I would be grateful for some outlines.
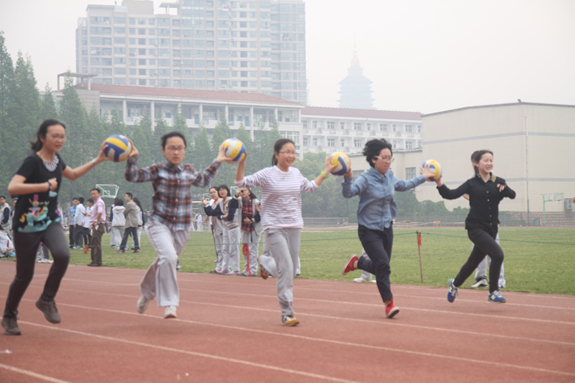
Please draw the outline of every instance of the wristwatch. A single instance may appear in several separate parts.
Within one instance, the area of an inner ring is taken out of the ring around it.
[[[50,181],[47,181],[49,185],[49,187],[48,191],[51,191],[52,189],[52,185]]]

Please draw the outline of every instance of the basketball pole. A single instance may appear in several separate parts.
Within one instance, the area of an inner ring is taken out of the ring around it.
[[[422,245],[421,238],[421,232],[417,231],[416,232],[417,236],[418,250],[419,256],[420,274],[420,278],[422,285],[423,283],[423,272],[422,267],[421,248],[421,243]]]

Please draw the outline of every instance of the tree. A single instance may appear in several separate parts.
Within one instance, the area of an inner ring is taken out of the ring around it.
[[[165,160],[165,156],[163,155],[161,143],[161,137],[169,131],[169,128],[166,121],[162,118],[158,118],[155,123],[155,127],[152,135],[148,136],[149,140],[149,145],[151,157],[151,164],[159,163],[163,163]]]
[[[50,88],[48,82],[46,85],[44,94],[40,104],[40,120],[45,121],[43,120],[50,119],[58,119],[58,113],[56,108],[56,104],[53,97],[51,88]]]
[[[187,164],[192,162],[192,150],[190,150],[192,145],[192,139],[191,135],[190,130],[187,125],[185,116],[184,115],[181,106],[178,110],[177,108],[174,115],[174,122],[172,128],[173,131],[178,131],[182,133],[185,137],[188,146],[184,160]]]
[[[222,112],[219,120],[214,129],[211,142],[212,152],[212,160],[216,158],[218,153],[219,147],[225,140],[232,137],[231,131],[224,112]],[[220,167],[213,181],[213,184],[220,184],[233,185],[235,178],[235,167],[230,166],[229,164],[223,163]]]
[[[2,191],[6,190],[8,184],[12,177],[14,171],[20,166],[12,161],[10,149],[15,147],[22,151],[24,150],[26,143],[17,141],[13,135],[16,125],[12,117],[12,112],[15,106],[15,96],[16,88],[13,63],[11,57],[7,51],[5,45],[5,39],[3,34],[0,30],[0,183]]]
[[[193,144],[191,148],[191,162],[195,168],[199,171],[209,166],[213,160],[209,138],[206,129],[202,123],[200,123],[193,140]]]

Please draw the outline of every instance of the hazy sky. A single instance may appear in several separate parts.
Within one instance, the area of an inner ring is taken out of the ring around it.
[[[307,0],[306,7],[308,88],[310,105],[337,107],[339,83],[347,74],[355,41],[364,75],[371,80],[376,109],[430,113],[466,106],[515,102],[518,98],[528,102],[551,103],[575,105],[575,0],[359,0],[349,1]],[[0,0],[0,30],[4,31],[8,50],[15,62],[19,50],[31,56],[39,88],[43,90],[47,82],[56,90],[56,74],[75,69],[75,30],[78,17],[85,17],[87,4],[114,4],[114,0]]]

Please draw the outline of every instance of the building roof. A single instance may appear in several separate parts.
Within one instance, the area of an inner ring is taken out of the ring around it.
[[[138,96],[165,97],[194,99],[199,100],[214,100],[229,101],[252,102],[275,104],[283,104],[286,106],[299,107],[303,107],[302,105],[294,102],[258,93],[246,93],[190,89],[166,88],[135,86],[97,84],[91,83],[91,89],[99,91],[102,94],[106,94]],[[75,88],[82,89],[87,84],[77,84]]]
[[[567,107],[571,108],[575,107],[574,105],[558,104],[533,103],[530,102],[523,102],[519,101],[515,103],[498,104],[484,105],[463,107],[449,110],[430,113],[421,115],[425,117],[455,112],[472,109],[490,108],[499,107],[513,107],[525,105],[545,106],[562,107]]]
[[[340,108],[320,107],[308,106],[301,110],[302,117],[307,116],[325,116],[338,117],[361,118],[384,119],[407,120],[412,120],[421,121],[422,114],[418,112],[385,111],[381,110],[355,109],[345,108]]]

